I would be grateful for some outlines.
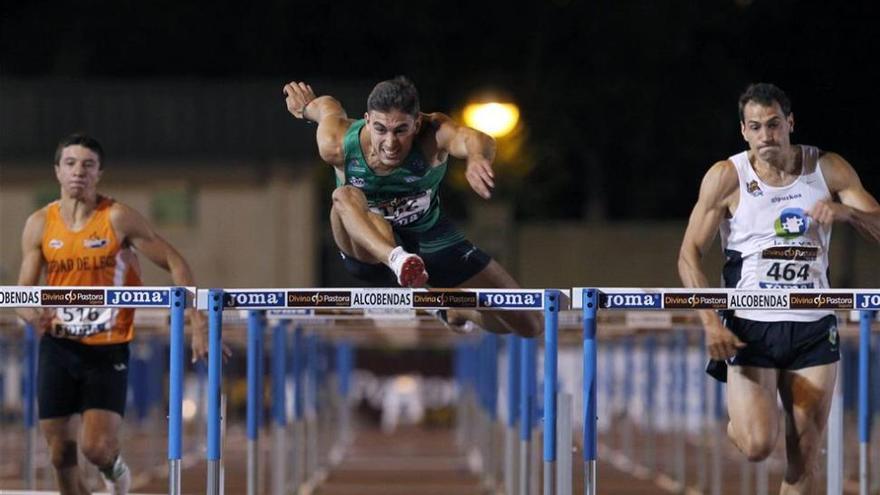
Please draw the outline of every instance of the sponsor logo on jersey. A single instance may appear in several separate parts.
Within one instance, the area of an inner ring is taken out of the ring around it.
[[[763,250],[761,256],[762,259],[789,260],[794,261],[815,261],[818,256],[818,248],[806,246],[774,246]]]
[[[53,249],[60,249],[64,244],[62,240],[56,239],[51,239],[48,244],[49,247]]]
[[[49,306],[101,306],[105,304],[105,294],[104,290],[98,289],[43,289],[41,292],[41,304]]]
[[[254,308],[283,306],[285,303],[284,293],[281,291],[255,291],[241,292],[227,291],[223,293],[224,301],[224,307],[229,308]]]
[[[624,308],[628,309],[651,308],[661,309],[662,295],[658,294],[632,293],[624,293],[604,294],[600,294],[600,307],[610,309]]]
[[[419,181],[421,178],[422,177],[414,176],[407,176],[402,180],[407,183],[411,183]]]
[[[351,307],[352,296],[350,291],[288,291],[287,296],[287,307]]]
[[[664,295],[663,303],[664,308],[673,309],[727,309],[728,303],[728,297],[726,293],[709,293],[705,294],[683,293],[668,293]]]
[[[363,188],[365,185],[365,181],[363,178],[359,177],[349,177],[349,183],[353,186],[359,188]]]
[[[348,166],[348,170],[361,173],[366,172],[366,168],[359,163],[357,159],[353,159],[349,161]]]
[[[83,240],[83,246],[88,249],[93,249],[105,247],[109,243],[108,239],[103,239],[93,235],[88,238]]]
[[[809,228],[810,219],[806,214],[802,208],[785,208],[776,220],[774,224],[774,228],[776,235],[787,239],[802,236]]]
[[[380,307],[385,308],[389,307],[398,308],[409,308],[412,304],[412,291],[405,289],[365,289],[361,290],[352,290],[351,297],[351,306],[360,308],[371,307]]]
[[[762,196],[763,192],[758,184],[757,180],[753,180],[747,183],[747,192],[755,197]]]
[[[422,292],[418,291],[413,293],[413,307],[420,308],[475,308],[477,305],[477,297],[476,293],[455,291],[439,291],[431,290]]]
[[[728,309],[787,309],[789,306],[789,298],[788,294],[782,293],[775,294],[771,293],[753,292],[755,293],[735,293],[730,295]]]
[[[540,309],[543,305],[543,300],[542,293],[536,292],[480,292],[478,299],[478,306],[483,307],[512,308],[533,308]]]
[[[854,309],[854,295],[850,293],[848,294],[823,293],[817,294],[806,294],[790,293],[790,308],[795,309]]]
[[[109,289],[107,292],[108,305],[126,305],[149,306],[168,306],[170,299],[168,290],[121,289]]]
[[[794,194],[789,194],[781,196],[778,196],[771,198],[771,203],[775,204],[776,203],[798,199],[802,197],[802,194],[798,193],[792,193]]]

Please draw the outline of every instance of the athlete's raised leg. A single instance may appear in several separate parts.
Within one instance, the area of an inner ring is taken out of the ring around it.
[[[835,381],[837,374],[837,362],[798,370],[781,370],[779,389],[785,415],[785,431],[787,464],[780,494],[805,494],[820,493],[816,484],[817,458],[830,409]]]
[[[391,225],[382,217],[370,211],[366,198],[362,191],[352,186],[341,186],[334,190],[332,197],[331,223],[334,239],[338,246],[345,254],[365,263],[385,263],[397,275],[399,285],[407,287],[421,287],[427,282],[428,276],[421,258],[405,251],[396,245]]]
[[[779,378],[779,369],[744,366],[729,366],[728,372],[727,393],[728,414],[730,419],[727,430],[728,435],[737,448],[752,462],[758,462],[767,458],[772,452],[776,444],[779,430],[779,414],[777,402],[777,389]]]
[[[80,420],[78,415],[64,417],[45,419],[40,420],[40,428],[47,441],[51,462],[55,469],[60,495],[86,495],[91,494],[84,481],[82,472],[78,465],[77,439]]]

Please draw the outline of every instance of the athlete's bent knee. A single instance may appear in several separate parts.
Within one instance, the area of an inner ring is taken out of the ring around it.
[[[774,448],[773,442],[766,438],[750,435],[735,439],[737,445],[750,462],[761,462],[770,456]]]
[[[334,209],[335,208],[341,213],[350,208],[363,208],[367,204],[365,195],[361,190],[355,187],[346,185],[335,188],[331,196]]]
[[[77,465],[77,443],[74,441],[62,441],[55,444],[51,445],[50,452],[52,465],[57,469],[62,469],[74,467]]]

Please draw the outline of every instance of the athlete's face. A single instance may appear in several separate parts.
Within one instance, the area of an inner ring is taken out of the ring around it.
[[[365,115],[366,125],[370,135],[372,153],[376,156],[383,165],[393,167],[400,165],[411,150],[420,125],[420,120],[408,114],[395,110],[388,112],[370,111]]]
[[[749,144],[751,151],[764,161],[773,164],[781,163],[789,150],[790,144],[790,135],[794,129],[793,113],[785,116],[779,104],[775,102],[770,106],[765,106],[750,100],[743,109],[743,122],[741,122],[741,131],[744,138]]]
[[[90,149],[77,144],[63,148],[59,162],[55,166],[56,176],[60,184],[63,196],[78,199],[83,199],[96,195],[96,188],[102,174],[99,156]]]

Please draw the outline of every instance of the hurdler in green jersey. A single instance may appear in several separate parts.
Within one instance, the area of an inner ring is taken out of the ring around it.
[[[316,136],[320,157],[335,168],[337,186],[332,195],[331,224],[333,235],[347,270],[355,276],[374,285],[416,287],[427,285],[439,287],[517,288],[518,284],[497,262],[466,239],[441,212],[438,192],[450,155],[465,161],[467,179],[472,189],[484,199],[489,199],[494,185],[493,163],[496,143],[488,135],[458,123],[442,113],[420,113],[417,89],[407,78],[400,77],[378,83],[368,97],[366,114],[362,120],[349,119],[340,103],[331,96],[316,96],[309,84],[294,81],[283,87],[287,108],[294,117],[319,123]],[[490,331],[535,335],[541,332],[540,320],[530,312],[484,313],[483,323]]]
[[[369,166],[360,145],[360,134],[367,121],[361,119],[352,123],[344,136],[344,165],[343,174],[337,174],[336,180],[337,188],[347,184],[361,190],[365,194],[370,211],[382,216],[396,229],[411,232],[424,232],[435,225],[440,215],[438,191],[447,168],[447,159],[437,165],[431,166],[418,148],[414,146],[399,167],[395,168],[387,175],[377,175]]]

